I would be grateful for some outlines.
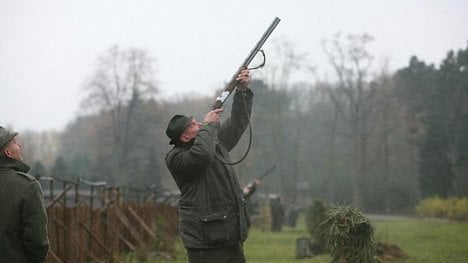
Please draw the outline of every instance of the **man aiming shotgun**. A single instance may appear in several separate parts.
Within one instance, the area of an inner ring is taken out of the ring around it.
[[[234,75],[230,82],[216,101],[211,110],[205,116],[201,124],[195,118],[181,114],[174,115],[169,122],[166,130],[166,134],[174,146],[166,155],[165,160],[167,166],[181,192],[179,203],[179,228],[181,237],[187,252],[189,262],[194,263],[204,262],[229,263],[244,263],[243,243],[246,239],[250,223],[245,200],[230,158],[229,153],[236,145],[250,122],[253,97],[253,93],[249,87],[250,79],[250,73],[248,66],[255,55],[279,22],[276,18],[248,57]],[[234,93],[231,116],[221,124],[219,116],[223,113],[222,104],[233,91]]]

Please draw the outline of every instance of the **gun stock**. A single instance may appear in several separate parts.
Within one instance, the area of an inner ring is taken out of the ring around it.
[[[213,110],[220,108],[236,87],[237,83],[236,79],[241,70],[248,67],[249,65],[260,50],[263,45],[281,20],[277,16],[275,18],[251,51],[250,53],[232,77],[230,81],[226,86],[222,92],[217,98],[216,101],[212,107]]]

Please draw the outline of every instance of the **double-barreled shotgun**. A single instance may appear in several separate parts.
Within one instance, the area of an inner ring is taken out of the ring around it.
[[[250,53],[242,64],[234,74],[231,79],[222,92],[217,98],[216,101],[212,107],[213,110],[220,108],[229,96],[235,89],[237,85],[237,81],[236,79],[241,70],[247,68],[259,51],[263,53],[264,59],[265,57],[263,52],[261,49],[263,45],[281,20],[277,16],[272,22]],[[264,62],[263,64],[259,67],[263,66]]]

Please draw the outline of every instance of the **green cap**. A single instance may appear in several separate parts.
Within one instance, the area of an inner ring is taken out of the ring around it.
[[[11,132],[1,126],[0,127],[0,149],[2,149],[19,133],[15,132]]]
[[[193,118],[194,117],[183,115],[176,115],[171,118],[171,119],[166,129],[166,134],[170,139],[170,143],[168,144],[175,144],[178,140],[180,136],[190,123]]]

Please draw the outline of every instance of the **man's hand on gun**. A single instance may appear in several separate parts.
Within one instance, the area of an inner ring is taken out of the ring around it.
[[[250,77],[249,70],[247,69],[242,69],[238,75],[236,79],[238,83],[237,88],[240,91],[245,91],[247,88],[250,82]],[[216,109],[209,112],[205,115],[203,125],[206,125],[212,123],[218,123],[220,120],[220,116],[224,109],[220,108]]]
[[[250,82],[250,77],[249,70],[247,69],[242,69],[238,75],[236,79],[238,84],[236,88],[240,91],[245,91],[247,88]]]
[[[222,108],[218,108],[220,109],[216,109],[209,112],[205,115],[203,124],[206,125],[212,123],[217,123],[219,122],[221,113],[224,111]]]

